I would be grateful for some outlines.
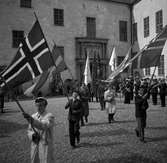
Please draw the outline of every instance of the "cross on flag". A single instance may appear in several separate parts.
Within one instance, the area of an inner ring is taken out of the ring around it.
[[[53,60],[50,53],[49,48],[43,34],[42,30],[38,21],[36,21],[28,35],[24,40],[20,43],[19,48],[15,56],[10,64],[0,75],[10,88],[15,87],[23,83],[33,79],[45,71],[54,64]],[[0,82],[0,87],[4,89],[5,84],[1,81]]]

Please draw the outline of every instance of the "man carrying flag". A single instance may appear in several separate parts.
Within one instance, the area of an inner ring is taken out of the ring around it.
[[[34,79],[34,78],[50,68],[54,63],[52,58],[45,38],[39,23],[37,19],[28,35],[21,43],[17,52],[14,58],[10,64],[0,75],[1,79],[0,82],[0,87],[3,91],[11,89],[30,80]],[[22,112],[24,116],[30,124],[31,128],[30,140],[32,140],[31,153],[31,163],[43,162],[47,163],[48,162],[54,162],[52,153],[53,153],[52,143],[53,135],[52,137],[53,132],[51,131],[53,127],[54,123],[53,124],[54,117],[50,113],[46,113],[45,111],[47,104],[47,100],[42,98],[35,100],[38,111],[35,116],[31,116],[25,112],[15,97],[14,98]]]

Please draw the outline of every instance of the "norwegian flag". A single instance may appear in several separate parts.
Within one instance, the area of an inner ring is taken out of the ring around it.
[[[54,64],[53,60],[50,53],[49,48],[46,41],[38,20],[37,20],[33,26],[27,37],[20,43],[19,48],[15,56],[9,66],[0,74],[3,79],[5,81],[9,88],[12,88],[24,83],[35,78],[35,77],[39,75],[45,71]],[[4,82],[0,81],[0,86],[1,88],[5,88],[5,86]]]

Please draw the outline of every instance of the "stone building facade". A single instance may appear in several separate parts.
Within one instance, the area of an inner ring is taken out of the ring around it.
[[[19,37],[17,31],[21,32],[21,37],[24,34],[28,34],[35,20],[34,12],[36,13],[44,34],[51,50],[53,48],[54,42],[61,49],[65,61],[69,69],[70,70],[63,73],[63,78],[72,78],[82,81],[83,79],[83,73],[86,57],[89,52],[90,58],[90,65],[93,78],[106,79],[110,72],[110,68],[108,65],[112,50],[115,47],[117,58],[117,65],[122,61],[131,45],[133,45],[133,53],[139,51],[143,46],[146,43],[155,35],[155,13],[159,10],[163,10],[163,25],[167,25],[167,4],[166,0],[120,0],[44,0],[17,0],[13,1],[10,0],[0,1],[0,23],[1,21],[0,30],[0,64],[1,68],[9,64],[18,49],[14,45],[15,37]],[[144,39],[143,35],[143,20],[146,16],[150,16],[150,35]],[[133,42],[132,32],[133,23],[137,23],[137,41]],[[164,76],[167,75],[167,68],[164,62]],[[165,52],[164,55],[164,61],[166,60]]]

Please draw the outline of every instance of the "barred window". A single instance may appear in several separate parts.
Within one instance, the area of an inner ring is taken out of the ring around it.
[[[137,23],[134,23],[133,26],[133,44],[136,40],[137,42]]]
[[[161,55],[160,58],[160,62],[158,68],[158,75],[164,75],[164,55]]]
[[[12,32],[12,36],[13,40],[12,45],[13,48],[18,48],[19,44],[21,43],[24,38],[24,31],[19,31],[13,30]]]
[[[147,18],[144,18],[144,37],[148,37],[149,35],[149,17],[145,17]]]
[[[156,33],[162,32],[161,31],[163,27],[163,17],[162,10],[161,10],[157,12],[156,13]]]
[[[31,0],[20,0],[20,7],[29,8],[31,8]]]
[[[150,75],[150,68],[145,68],[145,75]]]
[[[94,38],[96,37],[96,18],[90,17],[85,18],[87,19],[87,37]]]
[[[127,21],[119,21],[119,29],[120,41],[125,41],[126,43],[127,39]]]
[[[54,9],[54,25],[60,26],[64,26],[64,10],[62,9]]]

